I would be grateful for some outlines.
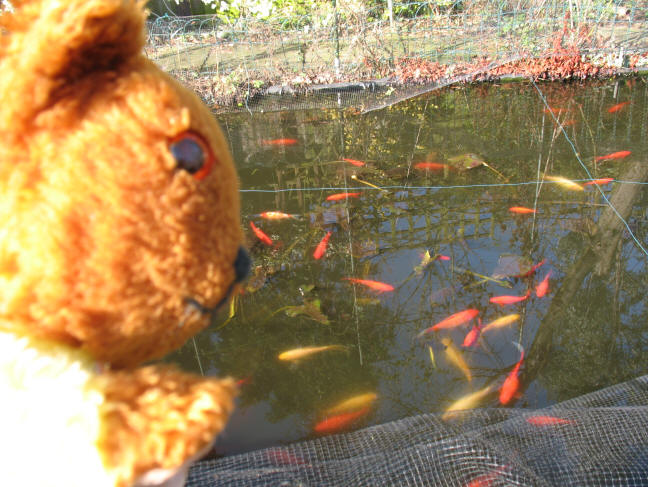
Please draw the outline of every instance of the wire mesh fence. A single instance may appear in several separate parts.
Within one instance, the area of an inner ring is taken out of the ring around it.
[[[274,14],[265,19],[243,16],[228,22],[216,15],[185,17],[161,16],[150,20],[147,54],[162,67],[197,90],[207,103],[215,107],[265,109],[301,108],[300,103],[313,103],[293,99],[290,106],[257,105],[260,97],[314,93],[333,103],[343,103],[339,93],[360,92],[364,93],[391,92],[404,86],[423,85],[434,87],[487,75],[519,74],[540,78],[563,78],[607,75],[648,64],[647,2],[638,0],[629,2],[614,1],[474,0],[453,3],[442,8],[435,2],[395,3],[391,17],[384,7],[347,6],[314,8],[305,16]],[[357,94],[347,104],[358,105]]]

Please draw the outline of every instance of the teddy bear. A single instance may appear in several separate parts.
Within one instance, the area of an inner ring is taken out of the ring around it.
[[[226,141],[216,121],[198,98],[144,57],[146,15],[143,2],[132,0],[12,0],[12,10],[0,13],[0,449],[2,485],[50,486],[182,485],[188,465],[209,448],[226,423],[237,390],[233,379],[192,375],[154,361],[175,349],[207,325],[212,314],[237,288],[249,268],[239,217],[238,180]]]

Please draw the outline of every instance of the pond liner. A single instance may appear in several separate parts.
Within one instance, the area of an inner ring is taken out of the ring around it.
[[[341,486],[407,485],[411,486],[444,485],[494,485],[541,486],[596,485],[602,486],[648,485],[648,374],[541,409],[486,408],[442,414],[424,414],[385,423],[356,431],[199,462],[191,467],[186,485],[191,487],[280,485]]]

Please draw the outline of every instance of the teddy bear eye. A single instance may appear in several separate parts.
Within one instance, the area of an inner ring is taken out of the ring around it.
[[[193,175],[197,179],[203,179],[210,171],[213,164],[213,156],[205,140],[199,135],[193,132],[184,132],[173,138],[170,143],[169,149],[176,161],[176,167],[184,170]]]

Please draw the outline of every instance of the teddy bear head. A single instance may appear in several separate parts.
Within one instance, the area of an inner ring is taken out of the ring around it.
[[[237,176],[222,131],[196,96],[166,75],[141,53],[144,42],[144,14],[130,2],[109,0],[38,1],[14,2],[15,15],[2,15],[0,43],[0,188],[0,321],[3,327],[83,348],[96,358],[122,368],[164,355],[208,324],[210,312],[226,299],[235,284],[246,274],[249,261],[241,246]]]

